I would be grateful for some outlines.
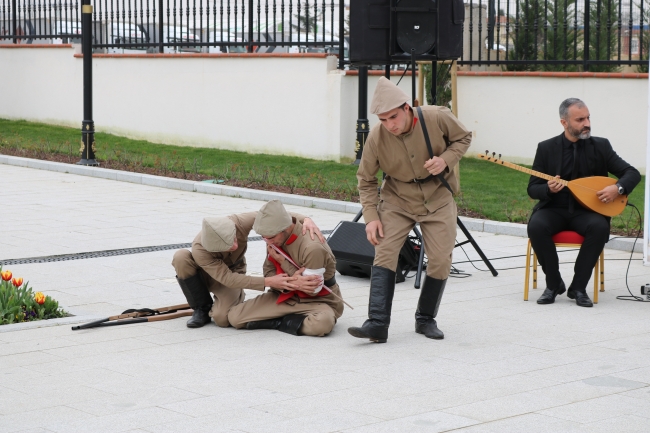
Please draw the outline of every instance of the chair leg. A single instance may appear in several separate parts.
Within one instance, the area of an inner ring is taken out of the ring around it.
[[[527,251],[526,258],[526,268],[525,275],[524,296],[524,301],[528,301],[529,288],[530,268],[531,243],[529,239],[528,241]]]
[[[533,289],[537,289],[537,261],[536,254],[533,249]]]
[[[600,291],[603,292],[605,291],[604,276],[604,249],[601,253],[599,260],[600,262]]]
[[[600,276],[599,269],[599,261],[597,261],[594,268],[594,277],[593,275],[594,283],[594,298],[593,303],[596,304],[598,303],[598,299],[599,279],[599,274]]]

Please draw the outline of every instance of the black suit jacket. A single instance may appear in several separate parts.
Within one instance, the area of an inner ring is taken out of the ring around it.
[[[641,179],[640,172],[618,156],[607,139],[598,137],[592,137],[585,140],[584,154],[586,158],[589,176],[606,176],[611,173],[618,178],[618,182],[629,195]],[[563,134],[539,143],[535,157],[532,169],[553,176],[561,174],[562,158]],[[533,212],[546,206],[550,201],[550,194],[546,180],[531,175],[527,190],[530,198],[540,200],[534,208]]]

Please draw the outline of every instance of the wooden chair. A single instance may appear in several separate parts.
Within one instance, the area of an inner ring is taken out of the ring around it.
[[[573,231],[561,231],[552,237],[556,247],[580,247],[584,241],[584,237]],[[533,289],[537,289],[537,256],[532,248],[530,240],[528,242],[526,261],[526,266],[524,292],[524,300],[528,302],[531,252],[533,260]],[[593,300],[594,304],[598,303],[598,296],[599,286],[601,292],[605,292],[604,277],[604,249],[594,267],[594,293]]]

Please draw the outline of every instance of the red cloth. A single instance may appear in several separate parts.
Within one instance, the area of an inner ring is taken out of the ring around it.
[[[574,231],[561,231],[553,236],[552,239],[554,243],[565,243],[582,244],[584,241],[584,237],[580,235]]]
[[[296,295],[300,298],[310,298],[326,296],[330,293],[326,290],[321,289],[319,293],[313,296],[312,296],[300,291],[290,291],[285,293],[281,293],[276,301],[276,304],[279,304],[288,300]],[[279,262],[269,255],[268,258],[270,262],[274,265],[276,270],[276,274],[280,274],[285,273],[281,266]],[[293,233],[286,243],[288,245],[294,242],[298,237]],[[281,248],[278,248],[282,251],[288,256],[290,257],[288,253]]]

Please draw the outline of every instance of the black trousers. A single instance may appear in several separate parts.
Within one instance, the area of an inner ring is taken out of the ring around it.
[[[544,208],[537,211],[533,214],[528,224],[528,233],[531,243],[546,276],[546,283],[548,288],[557,289],[563,281],[559,271],[559,262],[556,248],[551,236],[563,231],[568,230],[575,231],[585,238],[575,262],[573,280],[570,286],[573,290],[585,292],[588,283],[593,269],[605,244],[608,240],[610,227],[608,219],[604,216],[576,205],[576,210],[572,214],[565,208]]]

